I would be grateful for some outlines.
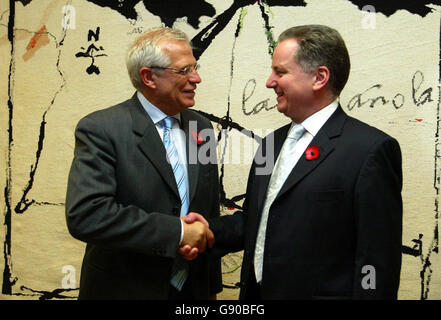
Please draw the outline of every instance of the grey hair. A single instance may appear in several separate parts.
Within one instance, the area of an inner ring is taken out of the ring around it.
[[[169,56],[163,52],[159,43],[160,41],[165,39],[175,41],[185,41],[191,45],[187,35],[183,32],[176,29],[165,27],[156,27],[148,30],[134,41],[129,48],[126,57],[126,65],[130,79],[133,85],[138,91],[142,91],[143,84],[138,71],[143,67],[165,67],[169,66],[171,62]],[[156,73],[161,71],[155,70]]]

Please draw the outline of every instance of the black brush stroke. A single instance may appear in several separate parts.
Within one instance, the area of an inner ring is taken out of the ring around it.
[[[270,25],[269,21],[269,17],[265,10],[265,6],[263,5],[267,2],[265,1],[259,1],[259,7],[261,11],[261,15],[264,21],[264,26],[266,30],[266,33],[268,45],[268,53],[272,56],[273,53],[276,45],[276,41],[274,40],[272,32],[273,26]]]
[[[233,285],[222,284],[223,288],[230,289],[238,289],[240,288],[239,284],[241,283],[235,283],[237,284]]]
[[[231,54],[230,71],[230,83],[228,92],[227,105],[227,110],[225,118],[226,121],[224,125],[222,125],[222,129],[224,129],[225,135],[225,142],[220,161],[221,164],[219,180],[220,190],[220,204],[229,207],[235,206],[235,204],[228,200],[226,196],[225,185],[224,187],[225,168],[224,161],[226,152],[228,145],[228,132],[227,128],[231,127],[230,123],[231,117],[230,118],[231,98],[231,92],[233,80],[234,72],[234,66],[235,52],[236,43],[240,33],[241,27],[241,15],[240,13],[237,23],[233,43]]]
[[[5,206],[4,220],[5,230],[5,239],[3,245],[3,249],[4,267],[3,274],[2,293],[10,295],[12,292],[12,285],[13,287],[11,264],[12,264],[11,257],[11,238],[12,228],[11,219],[12,217],[11,202],[12,170],[11,155],[13,139],[13,129],[12,125],[13,113],[12,91],[13,75],[15,66],[14,55],[14,35],[15,13],[15,0],[10,0],[9,3],[8,37],[11,47],[11,54],[9,66],[8,83],[8,117],[9,115],[8,124],[8,137],[7,158],[6,183],[4,192]]]
[[[66,85],[66,80],[63,73],[60,68],[61,46],[63,45],[66,34],[66,30],[64,30],[61,39],[59,43],[55,36],[48,32],[44,32],[53,38],[54,41],[58,50],[57,62],[56,63],[56,68],[62,80],[62,83],[59,88],[55,93],[51,101],[43,114],[41,124],[40,122],[40,127],[36,153],[34,162],[30,168],[29,179],[23,191],[22,196],[20,200],[16,205],[14,210],[17,214],[21,214],[25,212],[30,206],[36,203],[36,199],[28,200],[27,197],[28,193],[32,190],[38,166],[44,146],[44,142],[46,129],[46,117],[51,108],[54,104],[57,96],[63,90]],[[41,204],[42,202],[38,202]],[[71,1],[67,2],[70,3]]]
[[[76,297],[66,296],[67,295],[62,295],[63,292],[67,292],[76,291],[80,288],[68,289],[57,288],[52,291],[34,290],[23,285],[19,288],[23,291],[26,290],[32,292],[32,294],[21,293],[17,293],[16,295],[31,296],[40,296],[39,300],[63,299],[76,299]]]
[[[430,289],[430,282],[432,273],[431,262],[430,260],[432,252],[439,253],[439,231],[438,227],[439,221],[439,206],[438,199],[440,192],[439,188],[440,178],[438,165],[441,161],[441,156],[439,153],[438,147],[440,145],[440,130],[441,90],[439,90],[438,103],[436,113],[437,125],[435,135],[435,139],[434,152],[435,156],[434,167],[434,188],[436,193],[435,206],[435,218],[434,216],[435,224],[433,238],[428,250],[426,257],[421,256],[421,261],[423,266],[420,272],[421,284],[421,291],[420,300],[427,300]],[[438,67],[439,73],[439,83],[441,83],[441,38],[438,46],[440,47],[439,54],[439,63]],[[441,33],[441,21],[440,23],[440,35]]]
[[[210,114],[200,110],[195,110],[196,112],[222,127],[222,129],[227,129],[228,128],[237,130],[248,137],[254,139],[260,144],[262,140],[262,138],[252,132],[252,131],[245,128],[230,119],[228,120],[224,117],[221,118],[212,114]],[[225,207],[238,209],[240,210],[243,208],[236,203],[242,200],[245,196],[245,194],[240,195],[233,197],[230,199],[226,197],[225,188],[224,189],[223,179],[220,178],[219,184],[220,188],[220,204]],[[222,130],[219,130],[218,141],[221,141],[222,137]],[[222,163],[221,168],[221,173],[223,173],[224,166]]]
[[[28,182],[23,192],[22,196],[20,200],[15,207],[15,213],[21,214],[27,210],[31,205],[35,203],[35,200],[33,199],[30,201],[26,199],[27,194],[30,192],[33,186],[34,180],[35,175],[43,148],[43,144],[45,135],[45,129],[46,123],[45,119],[47,111],[43,114],[43,120],[40,125],[40,132],[38,140],[38,144],[35,158],[35,162],[30,168],[30,177]]]
[[[380,0],[348,0],[362,10],[364,6],[369,5],[374,6],[375,12],[379,12],[383,14],[388,18],[399,10],[405,10],[410,13],[420,15],[418,16],[424,17],[433,10],[426,6],[430,4],[436,5],[440,5],[439,1],[427,0],[416,0],[412,1],[394,0],[386,0],[388,1]]]
[[[109,8],[116,11],[128,19],[136,20],[138,16],[137,11],[136,13],[135,7],[141,0],[130,1],[124,2],[122,3],[117,0],[87,0],[85,1],[90,2],[103,8]]]
[[[421,261],[423,266],[422,270],[420,271],[421,283],[421,293],[420,300],[427,300],[430,289],[430,282],[433,271],[431,267],[432,264],[430,260],[432,253],[439,253],[439,232],[438,228],[439,220],[439,205],[438,201],[439,193],[439,189],[438,185],[440,178],[438,164],[441,160],[441,157],[438,153],[437,147],[440,143],[439,139],[440,121],[441,99],[441,90],[439,90],[438,103],[436,113],[437,122],[437,126],[435,136],[435,148],[434,152],[435,156],[434,175],[434,188],[436,193],[435,206],[435,210],[434,225],[435,223],[433,238],[428,250],[428,252],[425,257],[421,257]],[[439,54],[439,64],[438,68],[439,72],[439,83],[441,83],[441,38],[439,44],[440,49]],[[440,35],[441,33],[441,21],[440,23]]]
[[[156,1],[144,0],[143,3],[147,10],[151,13],[159,17],[166,27],[172,27],[175,21],[179,18],[187,17],[187,21],[193,28],[198,29],[199,27],[199,19],[203,16],[213,17],[216,13],[215,8],[209,3],[203,0],[189,0],[185,1],[179,0],[168,0],[166,5],[164,5],[164,1]]]
[[[232,5],[221,14],[213,19],[213,21],[192,38],[192,43],[195,48],[194,53],[197,60],[210,45],[213,40],[220,34],[229,23],[239,9],[241,9],[246,6],[257,4],[262,8],[265,2],[268,6],[301,6],[305,7],[306,3],[302,0],[281,0],[277,1],[265,0],[235,0]],[[266,30],[272,30],[268,22],[267,24],[266,18],[267,16],[262,9],[262,13],[264,20]]]
[[[16,0],[16,2],[20,2],[25,6],[26,6],[33,0]]]
[[[34,204],[38,206],[63,206],[66,204],[64,203],[54,203],[43,201],[35,201]]]
[[[266,0],[265,2],[270,6],[282,6],[286,7],[291,6],[306,6],[306,2],[305,4],[304,0]]]
[[[246,6],[254,4],[257,1],[253,0],[235,0],[232,5],[221,14],[213,19],[211,23],[203,29],[191,39],[192,44],[194,48],[194,55],[197,61],[204,52],[210,45],[217,35],[221,33],[224,29],[230,22],[238,10]]]
[[[243,134],[250,138],[255,140],[260,144],[262,139],[263,138],[257,135],[252,131],[242,126],[238,123],[231,120],[231,118],[227,120],[224,116],[222,118],[212,114],[210,114],[200,110],[195,110],[196,112],[205,117],[211,121],[219,125],[224,129],[230,128],[231,129],[235,129],[239,131]]]
[[[132,20],[138,20],[138,14],[135,9],[135,6],[140,2],[142,2],[145,8],[151,13],[159,17],[164,25],[171,28],[175,22],[180,18],[187,18],[187,23],[191,25],[195,29],[199,28],[199,19],[203,16],[213,17],[216,13],[215,8],[210,3],[203,0],[188,0],[184,1],[180,0],[167,0],[159,1],[143,0],[125,1],[121,2],[117,0],[87,0],[87,1],[104,8],[109,8],[117,12],[126,18]]]
[[[13,139],[13,118],[14,114],[13,95],[13,87],[15,68],[15,48],[14,44],[15,16],[15,1],[9,0],[8,38],[11,46],[11,55],[9,67],[8,84],[8,110],[9,114],[8,125],[8,140],[7,159],[6,184],[4,192],[5,204],[4,222],[5,228],[4,253],[4,264],[2,290],[2,294],[12,295],[12,288],[19,278],[12,276],[12,270],[11,249],[12,243],[11,239],[12,223],[12,209],[11,204],[12,182],[12,163],[11,159]],[[66,30],[63,30],[62,39],[59,43],[53,34],[48,33],[55,41],[58,52],[56,67],[58,72],[63,80],[63,82],[59,89],[55,94],[49,106],[43,115],[43,119],[41,123],[35,162],[31,167],[30,178],[24,190],[23,196],[15,208],[16,213],[23,213],[28,207],[37,202],[33,200],[30,201],[26,199],[26,195],[32,188],[34,177],[43,148],[44,135],[46,123],[45,118],[47,113],[54,103],[57,96],[66,84],[66,80],[60,68],[61,47],[63,44],[66,34]],[[42,202],[38,202],[39,205],[47,205],[50,203]],[[66,3],[70,4],[73,0],[70,0]],[[23,4],[27,5],[30,1]],[[57,296],[59,299],[63,296]]]

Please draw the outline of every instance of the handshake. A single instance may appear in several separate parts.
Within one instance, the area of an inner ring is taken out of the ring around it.
[[[210,229],[208,223],[203,216],[194,212],[190,212],[187,216],[181,218],[184,228],[184,234],[181,245],[178,249],[178,252],[182,255],[185,260],[190,261],[196,259],[199,253],[205,252],[207,244],[209,248],[212,248],[214,244],[214,234]]]

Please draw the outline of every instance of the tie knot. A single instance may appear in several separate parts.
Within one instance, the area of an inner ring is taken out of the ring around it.
[[[295,139],[295,140],[299,140],[306,130],[305,129],[301,124],[297,124],[293,126],[288,134],[288,138]]]
[[[163,123],[165,128],[169,130],[173,129],[172,128],[173,122],[173,118],[171,117],[167,117],[163,119]]]

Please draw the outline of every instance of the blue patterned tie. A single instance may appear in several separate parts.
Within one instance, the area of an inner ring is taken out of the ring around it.
[[[182,217],[188,215],[189,200],[188,196],[185,171],[183,166],[179,159],[178,153],[174,143],[173,142],[171,136],[171,131],[174,118],[170,117],[166,117],[163,121],[164,127],[163,137],[163,141],[166,151],[169,162],[173,170],[177,186],[181,201],[181,207],[180,216]]]
[[[173,123],[173,117],[167,117],[163,119],[164,130],[163,135],[163,141],[166,151],[168,160],[173,170],[177,186],[181,201],[181,207],[180,216],[182,217],[188,214],[189,203],[188,190],[187,191],[186,177],[183,165],[180,163],[177,150],[171,138],[171,131]],[[185,260],[178,256],[173,266],[171,284],[180,291],[184,283],[188,276],[188,265]]]

